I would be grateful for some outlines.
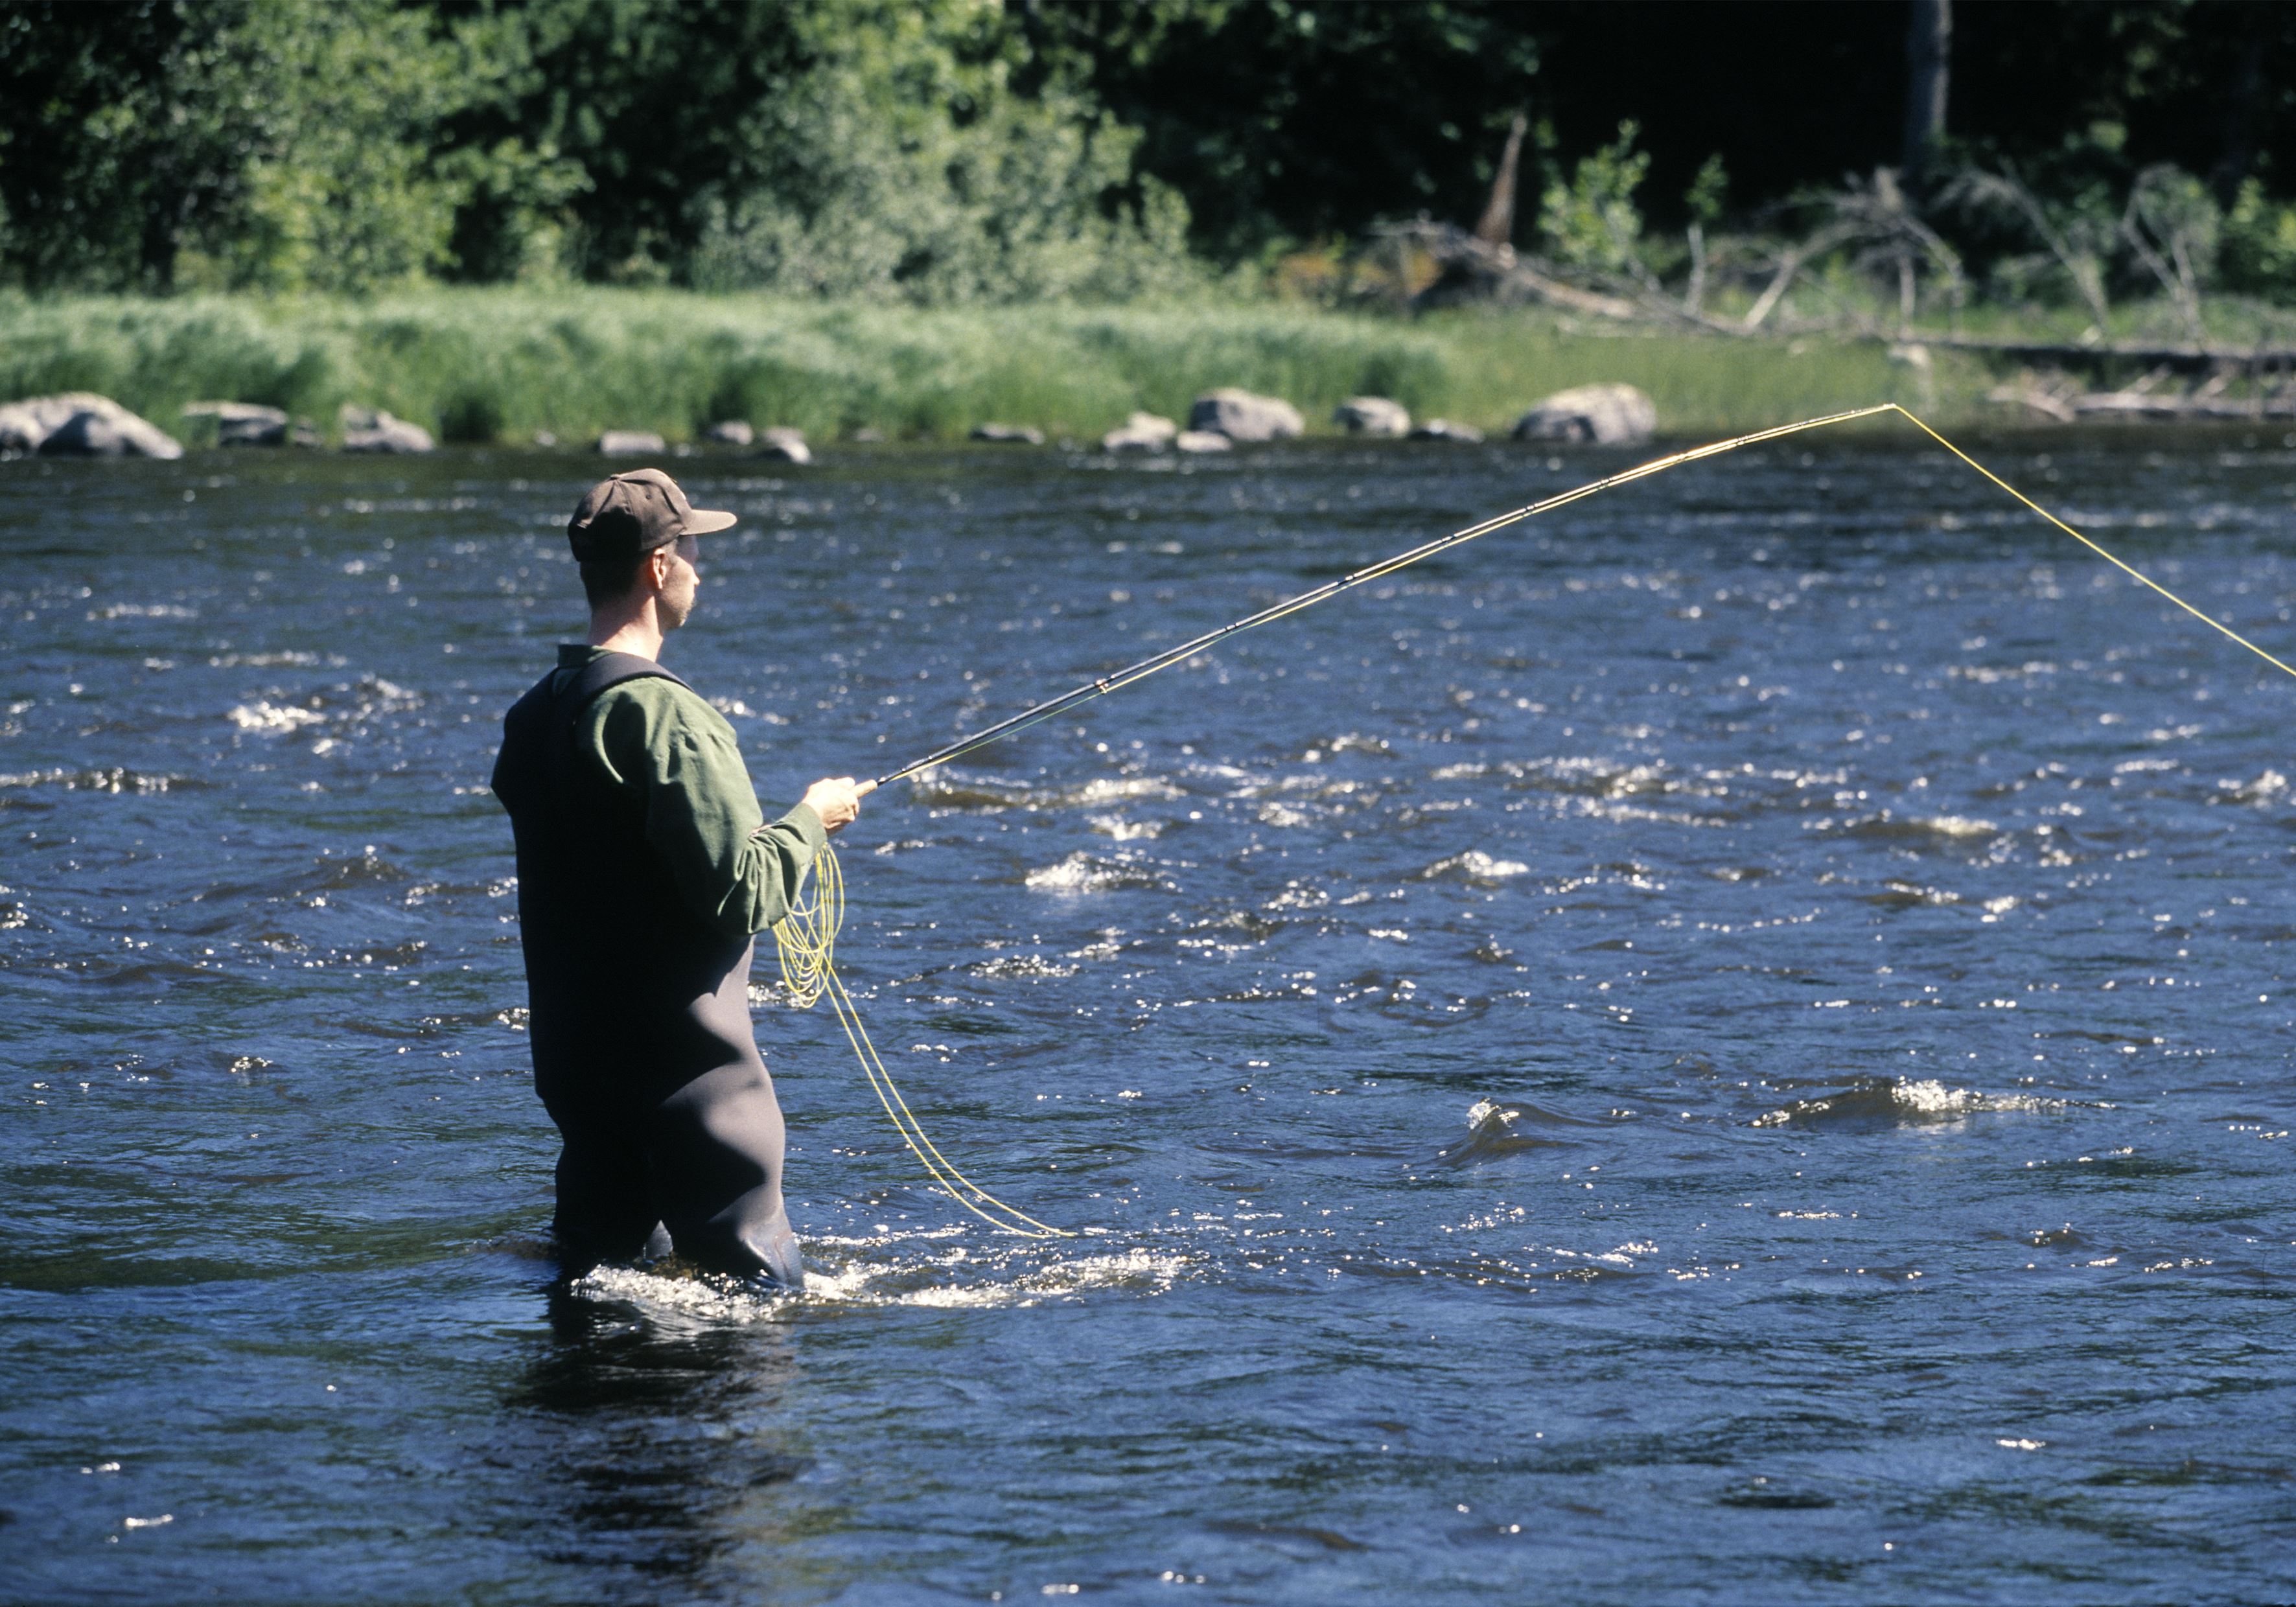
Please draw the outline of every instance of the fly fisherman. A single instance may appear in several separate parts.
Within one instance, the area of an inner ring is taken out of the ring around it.
[[[734,513],[695,510],[668,474],[652,467],[611,476],[584,496],[567,529],[593,616],[586,644],[562,644],[556,668],[512,707],[491,785],[513,823],[536,1087],[564,1139],[556,1170],[556,1236],[565,1273],[671,1250],[708,1267],[801,1285],[804,1273],[783,1202],[783,1120],[754,1037],[746,998],[754,935],[781,920],[830,833],[857,818],[861,791],[851,778],[821,780],[780,820],[767,824],[728,722],[657,660],[666,635],[689,619],[699,586],[697,537],[734,526]]]

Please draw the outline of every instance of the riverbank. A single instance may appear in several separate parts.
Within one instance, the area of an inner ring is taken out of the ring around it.
[[[1581,382],[1624,381],[1652,395],[1667,436],[1724,433],[1890,398],[1927,408],[1945,422],[1999,413],[1983,398],[1997,378],[1979,357],[1939,352],[1926,370],[1894,360],[1880,344],[1816,338],[1759,340],[1593,327],[1544,309],[1450,312],[1408,320],[1250,301],[1180,307],[919,309],[649,291],[440,289],[370,299],[0,298],[0,398],[81,389],[102,393],[196,443],[185,404],[217,399],[266,403],[332,430],[342,406],[381,407],[454,441],[582,440],[606,428],[650,430],[685,441],[718,418],[795,426],[821,439],[873,430],[891,439],[952,439],[988,420],[1032,425],[1055,435],[1097,436],[1138,408],[1181,418],[1200,391],[1231,384],[1288,398],[1322,431],[1339,399],[1361,393],[1395,397],[1420,418],[1441,416],[1496,432],[1544,395]]]

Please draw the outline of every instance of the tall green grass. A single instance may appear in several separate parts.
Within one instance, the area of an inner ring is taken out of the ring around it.
[[[940,311],[652,291],[443,289],[368,300],[0,297],[0,399],[72,389],[103,392],[170,430],[184,426],[183,405],[205,398],[266,402],[331,427],[344,403],[385,408],[454,440],[527,440],[541,430],[574,442],[605,428],[650,429],[680,440],[721,417],[797,426],[819,438],[872,429],[898,439],[954,439],[983,421],[1033,424],[1056,433],[1097,435],[1136,407],[1183,418],[1193,396],[1234,384],[1288,398],[1317,429],[1345,396],[1391,395],[1414,411],[1500,430],[1540,397],[1576,383],[1623,380],[1652,394],[1667,434],[1719,433],[1889,398],[1928,404],[1948,421],[1977,411],[1988,379],[1980,365],[1943,355],[1925,381],[1869,344],[1583,331],[1545,312],[1456,312],[1409,321],[1239,300],[1177,307],[1042,307]]]

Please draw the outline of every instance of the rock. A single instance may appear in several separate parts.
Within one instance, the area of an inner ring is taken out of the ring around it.
[[[848,439],[857,444],[882,444],[887,439],[883,431],[872,427],[865,426],[853,430]]]
[[[990,422],[975,426],[969,436],[973,441],[999,444],[1042,445],[1045,439],[1042,431],[1033,427]]]
[[[1219,433],[1233,441],[1259,442],[1301,436],[1305,425],[1296,407],[1279,398],[1260,396],[1228,387],[1200,396],[1192,406],[1188,425],[1189,431]]]
[[[704,438],[712,443],[734,447],[750,447],[756,439],[751,425],[744,420],[726,420],[710,424],[704,431]]]
[[[1104,435],[1100,442],[1103,450],[1111,453],[1161,451],[1170,447],[1178,432],[1177,426],[1168,418],[1135,410],[1123,426]]]
[[[812,454],[801,430],[788,427],[777,427],[766,430],[758,439],[758,455],[767,459],[796,464],[807,464],[812,463]]]
[[[1409,438],[1415,440],[1451,441],[1470,444],[1481,442],[1484,439],[1483,432],[1472,427],[1438,418],[1429,420],[1413,429]]]
[[[91,409],[76,413],[43,440],[38,450],[45,455],[101,456],[104,457],[141,456],[165,459],[179,458],[184,452],[180,444],[140,417],[122,409],[108,413]]]
[[[1173,449],[1185,454],[1200,454],[1226,452],[1233,449],[1234,442],[1232,438],[1222,432],[1190,430],[1178,432],[1172,441]]]
[[[111,399],[93,393],[63,393],[0,405],[0,455],[40,452],[59,455],[143,456],[175,460],[184,454],[180,442]]]
[[[546,430],[537,430],[533,437],[533,443],[537,447],[546,448],[555,447],[558,444],[558,439],[554,431]]]
[[[1656,427],[1655,406],[1644,393],[1629,385],[1612,383],[1578,387],[1552,395],[1521,417],[1511,433],[1515,439],[1570,441],[1602,445],[1635,445],[1647,440]]]
[[[1407,410],[1391,399],[1375,397],[1355,397],[1342,401],[1335,409],[1332,420],[1351,434],[1383,438],[1402,438],[1410,432],[1411,420]]]
[[[188,417],[211,417],[216,420],[218,447],[255,447],[284,445],[289,441],[290,419],[285,411],[262,405],[232,401],[201,401],[186,405],[182,411]]]
[[[435,442],[429,431],[385,412],[347,406],[342,411],[343,433],[340,449],[346,452],[389,454],[423,454],[435,450]]]
[[[217,413],[217,443],[219,447],[253,447],[285,445],[288,439],[290,419],[283,410],[244,404],[232,404],[229,411]]]
[[[594,449],[601,454],[610,455],[660,455],[667,451],[666,442],[660,434],[645,430],[610,430],[600,434]]]

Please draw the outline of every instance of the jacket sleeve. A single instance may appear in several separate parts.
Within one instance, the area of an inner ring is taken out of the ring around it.
[[[732,730],[720,715],[691,693],[663,680],[636,683],[607,714],[602,736],[611,767],[644,794],[645,838],[668,869],[689,908],[706,923],[732,938],[767,930],[785,915],[827,836],[814,810],[800,804],[771,824],[766,822]]]

